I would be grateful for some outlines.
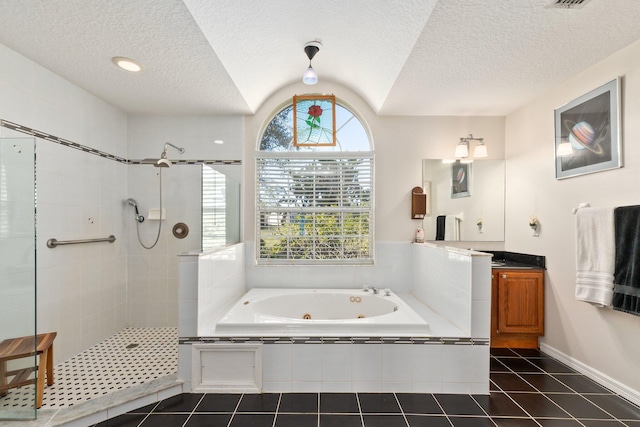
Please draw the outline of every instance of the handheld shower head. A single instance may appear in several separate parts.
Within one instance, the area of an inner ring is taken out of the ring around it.
[[[130,198],[126,200],[127,204],[134,207],[135,215],[135,220],[141,223],[144,221],[144,216],[140,215],[139,212],[137,203],[134,198]]]

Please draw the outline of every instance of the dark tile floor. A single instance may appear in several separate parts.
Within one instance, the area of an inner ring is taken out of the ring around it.
[[[491,393],[487,395],[418,394],[406,393],[299,393],[263,394],[182,394],[100,423],[95,427],[219,427],[423,427],[466,427],[503,427],[567,427],[578,426],[593,427],[640,426],[640,408],[634,405],[557,361],[535,350],[493,349],[491,359]]]

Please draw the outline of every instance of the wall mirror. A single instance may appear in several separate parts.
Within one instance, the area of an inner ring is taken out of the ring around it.
[[[437,159],[423,159],[423,187],[427,195],[427,215],[422,222],[425,233],[425,240],[434,241],[439,233],[438,240],[481,241],[504,241],[505,191],[505,161],[484,159],[465,164]],[[448,229],[444,239],[442,225],[444,219],[457,221],[456,236],[452,236]]]

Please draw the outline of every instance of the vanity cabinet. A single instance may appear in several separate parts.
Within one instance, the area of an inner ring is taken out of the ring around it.
[[[491,347],[506,348],[538,348],[538,337],[544,335],[544,269],[512,270],[502,269],[492,269],[491,337]]]

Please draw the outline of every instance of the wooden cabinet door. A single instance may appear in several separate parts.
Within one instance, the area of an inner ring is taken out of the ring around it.
[[[491,281],[491,336],[492,340],[498,332],[498,279],[500,275],[500,271],[492,270]]]
[[[498,298],[497,328],[500,333],[534,333],[540,335],[544,334],[544,271],[510,271],[506,270],[497,272],[498,276],[497,292]]]

